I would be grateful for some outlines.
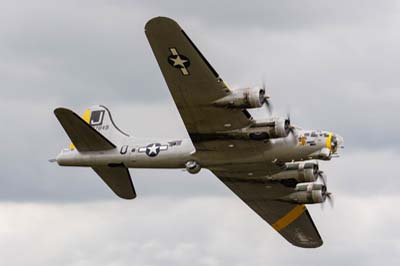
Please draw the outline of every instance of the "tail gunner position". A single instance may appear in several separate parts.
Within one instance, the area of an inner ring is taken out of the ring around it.
[[[304,204],[322,203],[331,196],[326,187],[326,175],[319,169],[318,160],[329,160],[333,157],[338,157],[338,150],[343,144],[343,138],[332,132],[317,130],[304,130],[292,125],[289,118],[273,117],[261,120],[254,119],[246,109],[270,106],[265,88],[256,88],[230,89],[186,34],[175,21],[164,17],[157,17],[150,20],[145,27],[145,33],[191,139],[142,140],[130,136],[119,129],[114,123],[109,110],[101,105],[91,107],[80,117],[71,110],[64,108],[56,108],[54,113],[72,142],[69,148],[62,150],[55,160],[60,166],[80,166],[91,167],[118,196],[125,199],[134,199],[136,194],[128,168],[182,168],[195,175],[203,168],[208,169],[213,173],[252,209],[293,245],[308,248],[322,246],[322,240]]]

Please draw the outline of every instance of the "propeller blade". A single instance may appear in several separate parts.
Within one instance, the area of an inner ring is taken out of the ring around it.
[[[268,99],[270,98],[267,96],[265,96],[266,92],[266,84],[264,79],[262,79],[262,84],[261,89],[263,93],[263,104],[265,104],[266,109],[270,116],[272,115],[272,105],[270,101]]]
[[[266,91],[266,85],[264,77],[262,80],[262,88],[261,86],[262,90]]]
[[[285,120],[285,127],[288,127],[289,132],[291,132],[295,129],[294,128],[291,124],[290,114],[288,113],[287,112],[287,116]]]
[[[327,196],[328,201],[332,209],[334,206],[334,199],[332,193],[328,192],[327,192],[326,196]]]
[[[57,162],[56,161],[56,159],[54,158],[47,160],[51,163]]]
[[[296,138],[295,129],[294,127],[290,127],[289,129],[290,135],[291,133],[293,137]]]
[[[326,186],[327,184],[327,175],[322,171],[318,171],[318,178],[321,179],[322,183]]]
[[[271,117],[272,114],[272,105],[270,101],[266,98],[265,97],[264,103],[266,107],[267,111]]]
[[[329,204],[333,210],[334,205],[334,201],[332,193],[328,192],[326,192],[326,198],[329,203]],[[324,210],[324,208],[326,200],[321,204],[321,209]]]

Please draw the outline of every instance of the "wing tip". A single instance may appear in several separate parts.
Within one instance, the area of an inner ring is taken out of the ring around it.
[[[63,112],[73,112],[69,109],[64,107],[58,107],[53,110],[53,111],[55,115],[59,114]]]
[[[145,32],[151,29],[153,25],[157,25],[161,24],[168,25],[168,24],[173,25],[179,27],[178,23],[174,20],[168,17],[162,16],[156,16],[147,21],[147,22],[145,25]]]
[[[137,197],[136,193],[132,194],[133,195],[128,195],[118,194],[115,192],[116,195],[121,198],[127,200],[132,200],[136,198]]]
[[[323,244],[323,240],[321,239],[317,240],[319,241],[305,242],[289,242],[293,245],[297,247],[309,249],[314,248],[318,248],[322,246]]]
[[[293,236],[295,237],[287,238],[285,237],[289,242],[295,246],[303,248],[317,248],[322,246],[323,245],[323,241],[321,236],[309,212],[306,208],[303,214],[307,218],[311,225],[314,230],[313,234],[308,237],[304,237],[300,232],[296,232],[298,233]]]

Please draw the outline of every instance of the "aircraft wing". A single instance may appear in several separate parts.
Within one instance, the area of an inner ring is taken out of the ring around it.
[[[216,107],[212,104],[217,100],[230,94],[231,92],[226,84],[177,23],[169,18],[161,17],[156,17],[146,23],[145,32],[162,73],[188,132],[197,150],[215,150],[220,152],[229,149],[229,144],[233,144],[237,147],[245,146],[250,153],[259,149],[259,143],[251,141],[230,140],[218,139],[218,133],[229,130],[241,129],[251,124],[251,115],[244,109],[232,109]],[[322,245],[322,240],[305,206],[301,205],[278,201],[279,196],[284,196],[293,192],[293,188],[284,186],[278,183],[272,183],[262,178],[249,177],[247,172],[242,174],[240,169],[228,168],[230,169],[214,168],[212,172],[251,208],[293,245],[310,248]],[[263,169],[251,169],[261,171],[253,176],[265,176],[267,170],[273,170],[266,163]],[[203,155],[212,159],[209,152]],[[228,152],[223,155],[228,156]]]
[[[276,200],[279,198],[293,192],[293,188],[285,186],[280,183],[271,182],[262,177],[250,177],[246,174],[226,172],[222,171],[213,171],[214,174],[253,210],[287,240],[292,244],[299,247],[308,248],[315,248],[321,246],[323,242],[319,233],[305,205],[285,202]]]
[[[217,107],[213,106],[213,102],[231,93],[228,87],[186,34],[175,21],[164,17],[156,17],[147,22],[145,26],[145,32],[151,47],[167,84],[187,130],[196,148],[200,148],[195,144],[203,140],[213,138],[217,132],[243,128],[251,123],[251,115],[244,109],[230,109]]]

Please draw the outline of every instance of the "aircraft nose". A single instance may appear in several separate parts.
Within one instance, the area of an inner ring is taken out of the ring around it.
[[[336,153],[339,148],[343,148],[344,140],[341,136],[335,133],[332,132],[331,131],[326,139],[326,147],[330,150],[332,154]]]
[[[343,149],[344,147],[344,138],[341,136],[337,134],[335,134],[337,139],[338,144],[338,148],[339,147]]]

